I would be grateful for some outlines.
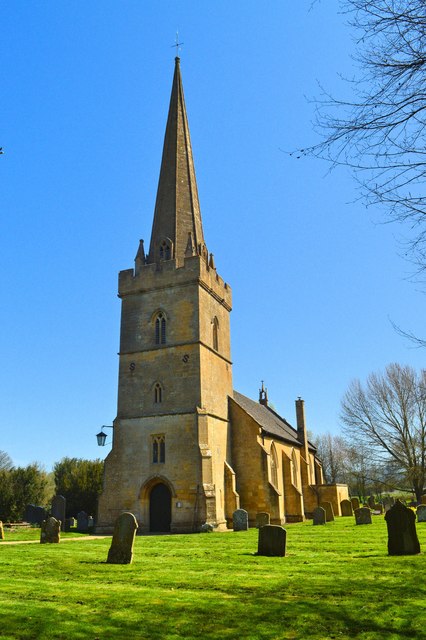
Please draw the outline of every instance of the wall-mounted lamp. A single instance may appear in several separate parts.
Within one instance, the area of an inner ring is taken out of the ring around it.
[[[105,428],[113,428],[113,426],[104,425],[101,427],[101,431],[97,434],[96,433],[97,442],[98,446],[105,446],[107,437],[107,434],[103,432],[104,427]]]

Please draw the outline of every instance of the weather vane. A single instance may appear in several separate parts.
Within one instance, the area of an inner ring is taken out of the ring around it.
[[[176,35],[175,44],[171,46],[174,47],[176,47],[176,56],[179,57],[179,52],[181,47],[184,43],[183,42],[179,42],[179,36],[178,31],[176,31]]]

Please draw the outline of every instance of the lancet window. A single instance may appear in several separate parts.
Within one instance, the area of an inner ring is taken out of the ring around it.
[[[159,312],[156,317],[155,322],[155,344],[159,345],[162,344],[166,344],[167,322],[165,317],[163,313]]]
[[[154,386],[154,403],[157,404],[162,403],[163,399],[163,388],[161,384],[157,382]]]
[[[217,318],[216,316],[213,320],[212,325],[212,335],[213,349],[217,351],[219,350],[219,346],[218,331],[219,323]]]
[[[274,443],[272,443],[270,451],[270,462],[271,476],[271,480],[272,484],[276,487],[278,487],[278,462],[276,450]]]
[[[165,435],[153,435],[152,438],[152,462],[156,464],[165,462]]]

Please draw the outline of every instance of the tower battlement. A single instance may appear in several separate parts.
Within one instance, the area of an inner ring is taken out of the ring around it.
[[[137,271],[133,269],[129,269],[119,272],[119,279],[118,296],[122,297],[164,287],[184,285],[197,282],[230,311],[232,307],[232,289],[217,272],[216,268],[208,265],[202,256],[197,255],[184,258],[183,266],[176,266],[176,260],[172,259],[140,266]]]

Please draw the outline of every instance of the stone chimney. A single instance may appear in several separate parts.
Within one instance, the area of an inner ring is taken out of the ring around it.
[[[303,445],[302,454],[306,462],[308,462],[308,445],[306,424],[305,415],[304,400],[300,397],[295,401],[296,409],[297,433],[297,437],[298,441]]]
[[[267,407],[268,405],[268,401],[267,390],[264,386],[264,381],[262,381],[262,385],[260,390],[259,388],[259,403]]]

